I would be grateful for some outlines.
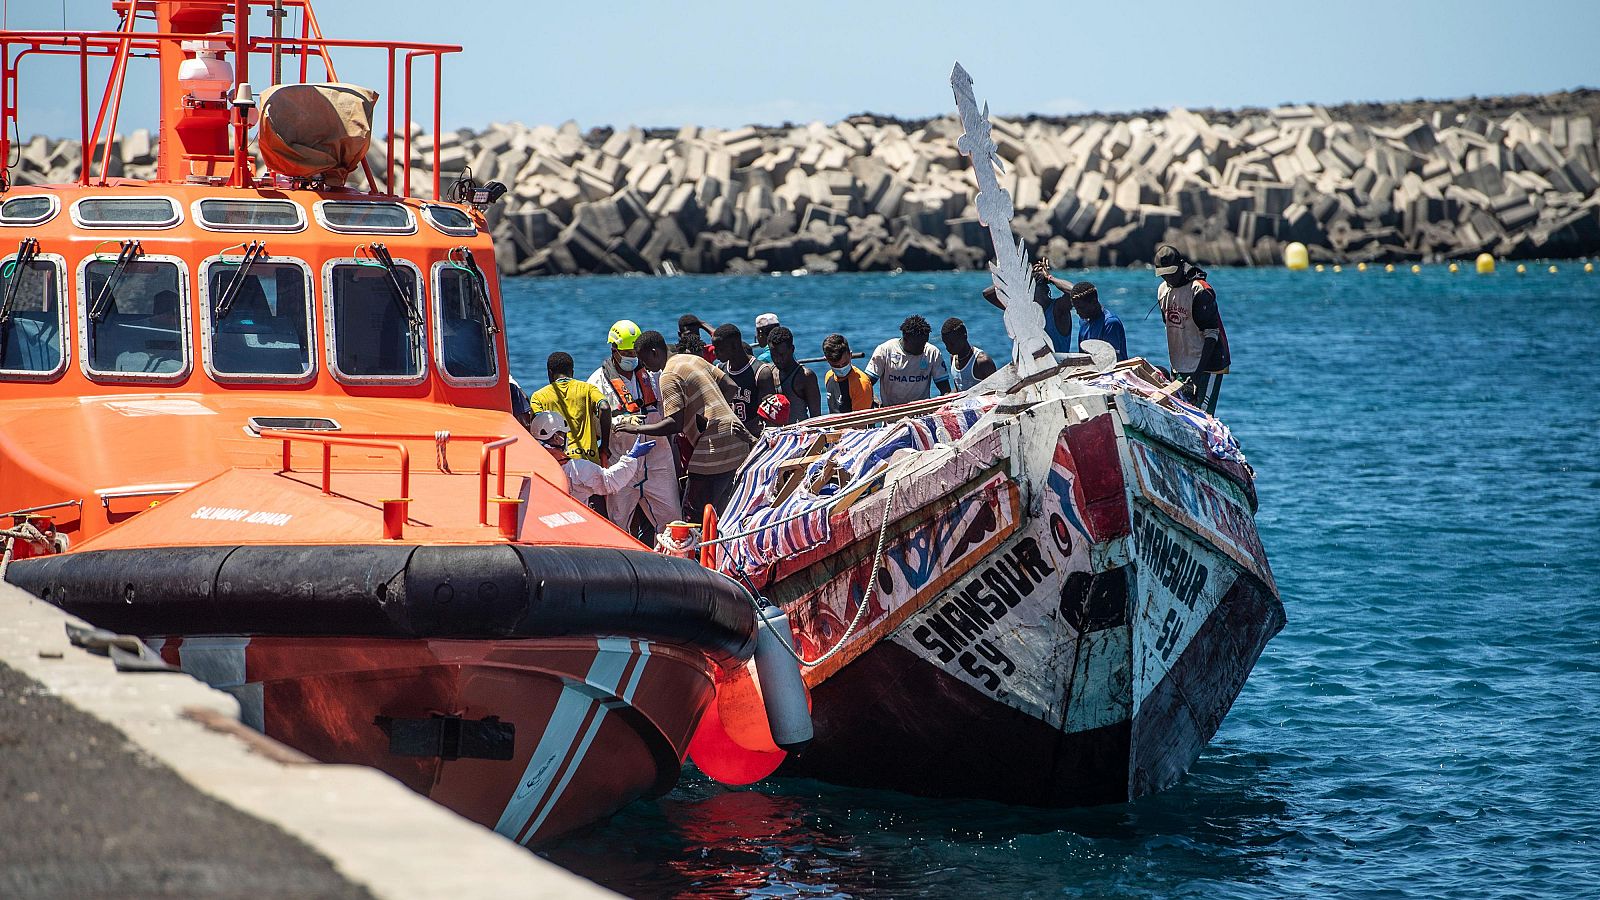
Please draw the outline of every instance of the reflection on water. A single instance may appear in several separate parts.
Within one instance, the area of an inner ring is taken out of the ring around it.
[[[1120,883],[1142,892],[1160,883],[1174,889],[1206,882],[1247,882],[1265,875],[1272,859],[1296,846],[1296,832],[1284,822],[1285,804],[1276,798],[1265,758],[1224,751],[1203,762],[1179,788],[1137,803],[1080,810],[1044,810],[973,801],[916,798],[898,793],[841,788],[803,779],[771,779],[756,789],[726,789],[692,770],[668,797],[635,803],[608,822],[542,849],[542,856],[632,897],[940,897],[982,888],[983,895],[1043,896],[1075,893],[1071,884],[1095,885],[1095,893]],[[1148,868],[1153,852],[1160,856],[1159,872]]]

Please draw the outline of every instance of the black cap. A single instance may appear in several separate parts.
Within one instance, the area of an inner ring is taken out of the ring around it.
[[[1162,244],[1156,250],[1154,260],[1156,274],[1163,276],[1178,274],[1183,259],[1177,248],[1168,244]]]

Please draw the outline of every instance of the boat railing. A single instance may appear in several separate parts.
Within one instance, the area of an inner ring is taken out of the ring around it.
[[[506,497],[507,466],[506,459],[507,448],[518,440],[516,436],[500,435],[467,435],[437,432],[431,434],[387,433],[336,435],[267,429],[259,432],[262,438],[282,441],[281,472],[293,472],[292,446],[294,442],[318,444],[322,447],[321,487],[324,494],[332,495],[332,449],[336,445],[395,450],[400,456],[400,497],[383,500],[385,518],[384,537],[398,539],[403,531],[406,508],[410,501],[410,455],[407,442],[432,440],[436,446],[439,471],[451,475],[446,449],[452,440],[481,443],[478,472],[478,508],[480,525],[488,526],[491,499],[498,505],[521,502]],[[489,476],[496,475],[496,495],[492,498],[489,493]]]
[[[184,41],[223,42],[232,56],[236,86],[249,84],[249,57],[254,54],[273,57],[273,83],[281,83],[281,55],[299,56],[299,83],[308,81],[310,59],[320,58],[327,82],[338,80],[329,51],[334,48],[380,50],[387,56],[385,171],[380,180],[364,160],[361,165],[370,193],[394,195],[398,186],[409,196],[412,188],[410,159],[414,63],[419,59],[433,59],[432,140],[432,194],[436,200],[441,194],[439,131],[441,127],[442,56],[462,50],[460,46],[409,41],[330,39],[323,36],[309,0],[232,0],[233,32],[191,33],[134,30],[137,22],[151,19],[157,3],[146,0],[126,0],[112,4],[125,18],[117,31],[0,30],[0,160],[10,160],[20,104],[20,63],[29,55],[78,57],[81,144],[79,185],[106,185],[129,59],[160,56],[162,49]],[[192,162],[233,162],[232,186],[251,187],[248,129],[243,114],[232,125],[232,155],[185,153],[182,158]],[[248,33],[248,11],[252,8],[300,9],[300,34],[276,37]],[[91,129],[89,60],[110,57],[111,67]],[[161,152],[179,154],[179,148],[162,141]],[[396,81],[403,85],[403,99],[397,104]],[[396,163],[404,170],[397,185]]]

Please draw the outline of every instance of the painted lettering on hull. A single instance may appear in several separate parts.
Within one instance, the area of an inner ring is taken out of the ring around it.
[[[1133,642],[1136,706],[1162,680],[1239,575],[1239,569],[1227,558],[1189,536],[1186,531],[1148,507],[1134,503],[1131,514],[1136,591]]]
[[[946,599],[933,605],[924,622],[913,627],[910,634],[916,642],[936,655],[941,663],[955,662],[968,674],[981,681],[990,693],[1000,689],[1001,678],[1015,673],[1016,665],[989,636],[992,630],[1003,623],[1009,613],[1038,589],[1055,570],[1055,566],[1046,560],[1038,541],[1032,537],[1024,537],[1018,544],[961,586],[945,595]]]

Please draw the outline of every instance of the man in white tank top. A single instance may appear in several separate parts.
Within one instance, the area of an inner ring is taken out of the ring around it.
[[[996,371],[996,365],[987,353],[971,344],[963,320],[957,317],[951,317],[944,322],[941,329],[941,338],[950,356],[949,366],[952,390],[958,392],[963,391],[980,382]]]

